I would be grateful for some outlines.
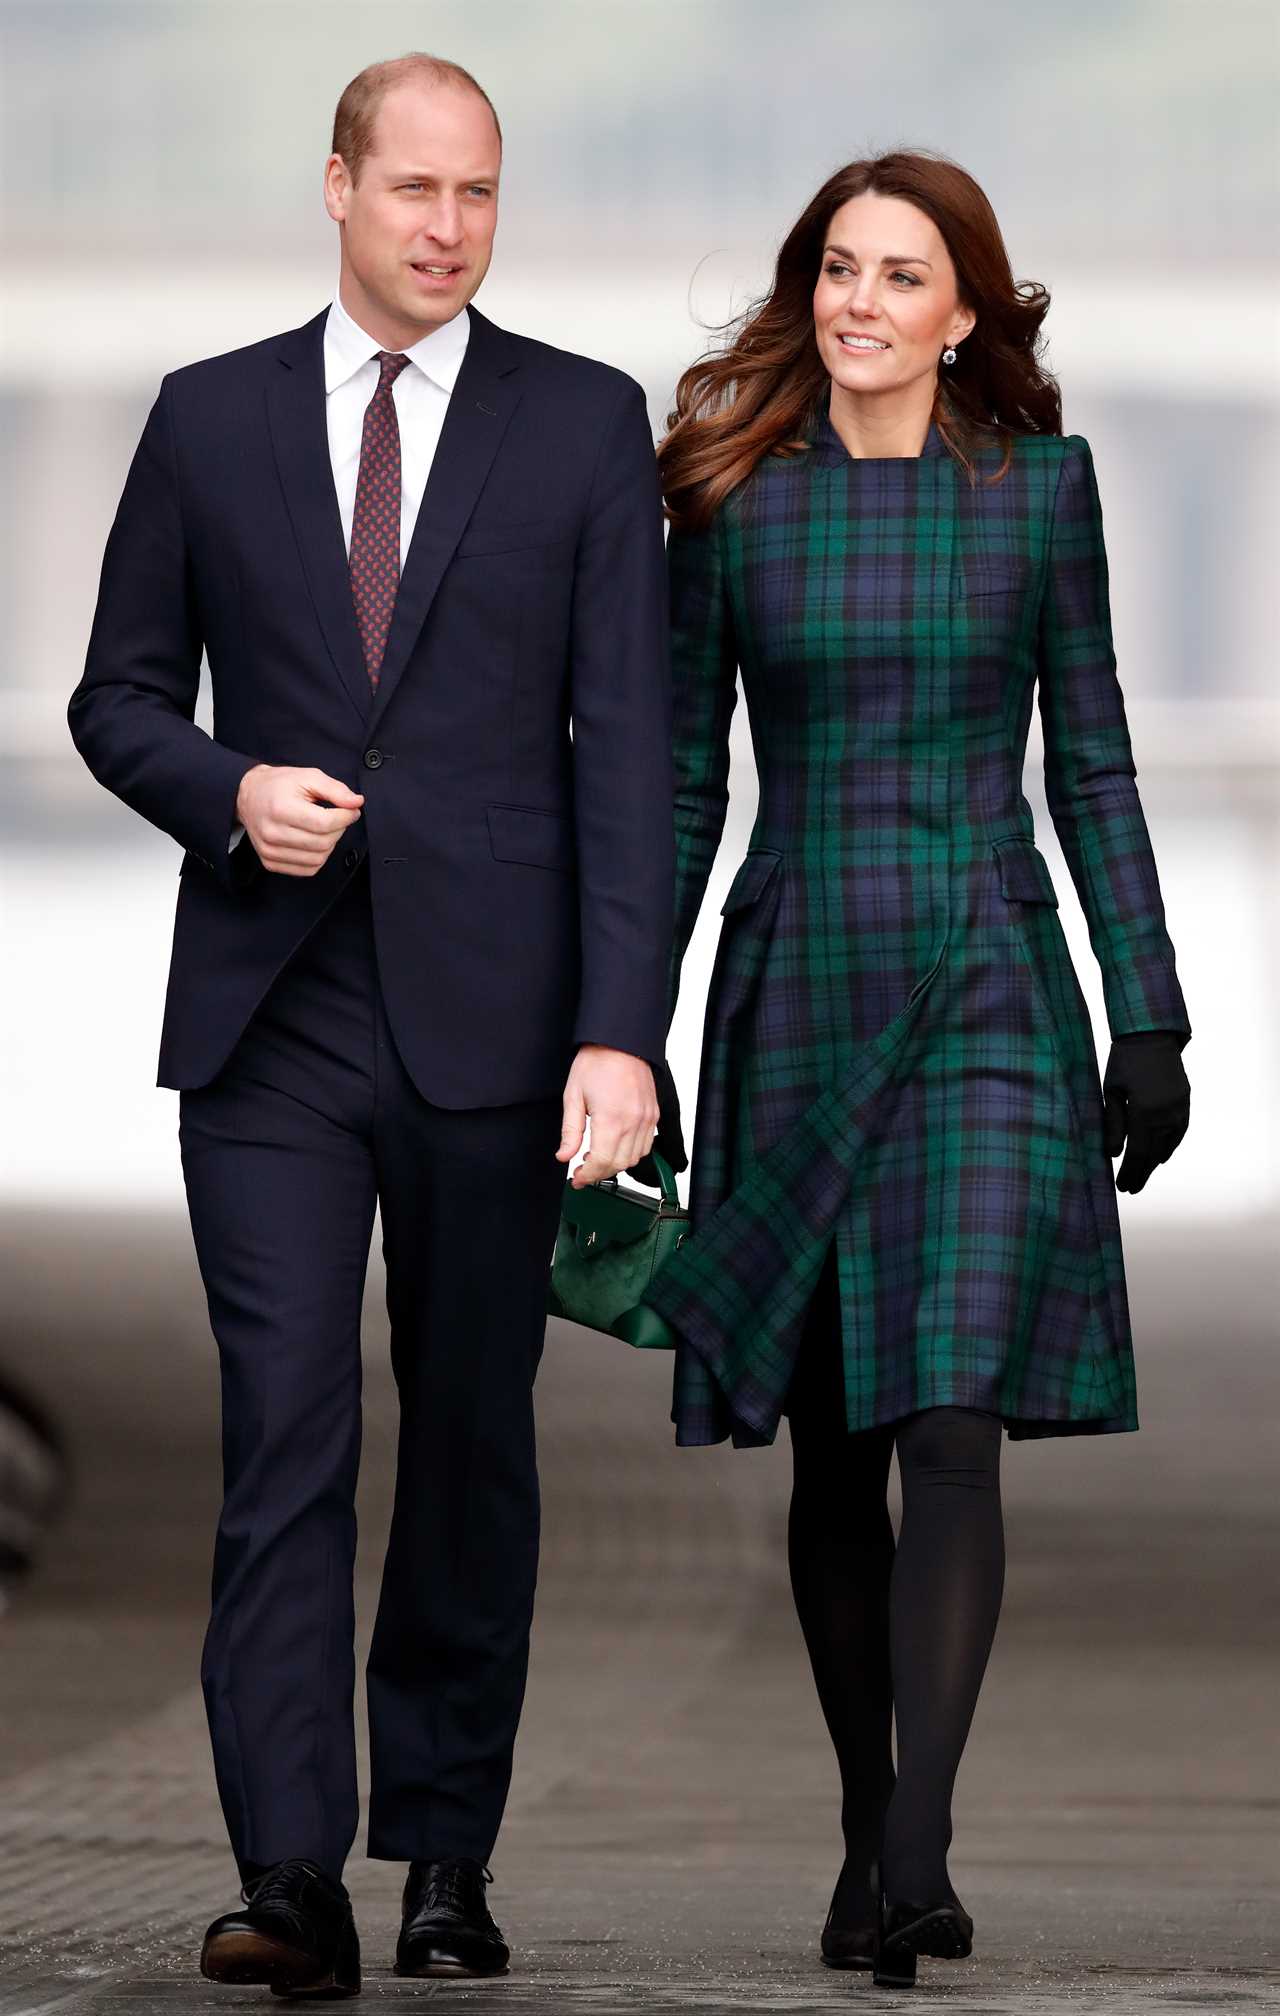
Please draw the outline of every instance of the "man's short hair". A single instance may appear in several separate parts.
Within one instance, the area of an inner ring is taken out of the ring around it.
[[[472,91],[484,101],[493,117],[501,149],[503,135],[493,103],[472,74],[458,64],[421,52],[412,52],[401,57],[368,65],[346,86],[338,102],[334,121],[331,152],[342,157],[353,184],[357,183],[364,160],[372,150],[377,115],[387,91],[404,82],[418,79],[432,86],[451,86]]]

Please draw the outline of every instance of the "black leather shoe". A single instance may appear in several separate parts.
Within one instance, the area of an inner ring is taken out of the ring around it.
[[[877,1871],[876,1883],[880,1894],[879,1929],[873,1975],[875,1985],[906,1988],[915,1986],[917,1955],[949,1959],[966,1958],[972,1953],[973,1921],[958,1902],[951,1899],[932,1904],[885,1899]]]
[[[861,1909],[850,1910],[841,1893],[846,1889],[847,1863],[838,1880],[821,1937],[821,1958],[832,1970],[869,1969],[874,1965],[878,1940],[878,1922],[873,1891],[869,1897],[864,1889]]]
[[[245,1909],[217,1918],[206,1933],[200,1960],[200,1972],[211,1980],[227,1983],[268,1985],[279,1996],[348,1997],[361,1992],[359,1944],[346,1888],[309,1860],[289,1859],[276,1864],[242,1888]]]
[[[404,1893],[402,1928],[397,1946],[395,1974],[417,1978],[441,1976],[488,1976],[506,1972],[510,1951],[488,1909],[484,1889],[493,1877],[477,1860],[459,1858],[411,1863]]]

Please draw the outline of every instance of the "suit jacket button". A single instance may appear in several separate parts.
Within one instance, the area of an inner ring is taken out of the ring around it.
[[[344,857],[344,866],[349,870],[355,869],[359,864],[362,858],[359,849],[348,849]]]
[[[381,767],[384,759],[381,751],[376,748],[371,748],[364,753],[363,760],[364,766],[372,771]]]

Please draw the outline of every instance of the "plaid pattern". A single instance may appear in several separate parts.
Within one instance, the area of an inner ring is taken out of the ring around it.
[[[1037,680],[1050,804],[1103,973],[1112,1032],[1188,1028],[1134,771],[1111,643],[1101,517],[1088,447],[1081,438],[1025,437],[1003,483],[971,487],[935,433],[919,460],[854,461],[825,420],[808,454],[765,462],[700,535],[672,533],[669,550],[675,672],[678,865],[670,1003],[723,828],[736,669],[741,668],[760,776],[760,807],[749,850],[729,893],[707,1012],[690,1196],[695,1230],[645,1298],[679,1334],[674,1417],[681,1443],[772,1441],[783,1408],[806,1308],[833,1240],[839,1269],[848,1427],[859,1430],[940,1403],[997,1410],[1014,1436],[1136,1427],[1132,1357],[1117,1211],[1091,1030],[1020,781]]]

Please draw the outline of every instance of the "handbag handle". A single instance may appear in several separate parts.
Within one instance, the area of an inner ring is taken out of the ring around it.
[[[678,1206],[679,1196],[675,1174],[667,1161],[655,1150],[650,1150],[651,1158],[658,1173],[663,1203]]]
[[[679,1207],[679,1196],[676,1178],[672,1168],[663,1156],[655,1150],[650,1150],[649,1154],[658,1174],[663,1206]],[[608,1187],[617,1188],[617,1177],[611,1177],[603,1180],[593,1187],[600,1189]]]

